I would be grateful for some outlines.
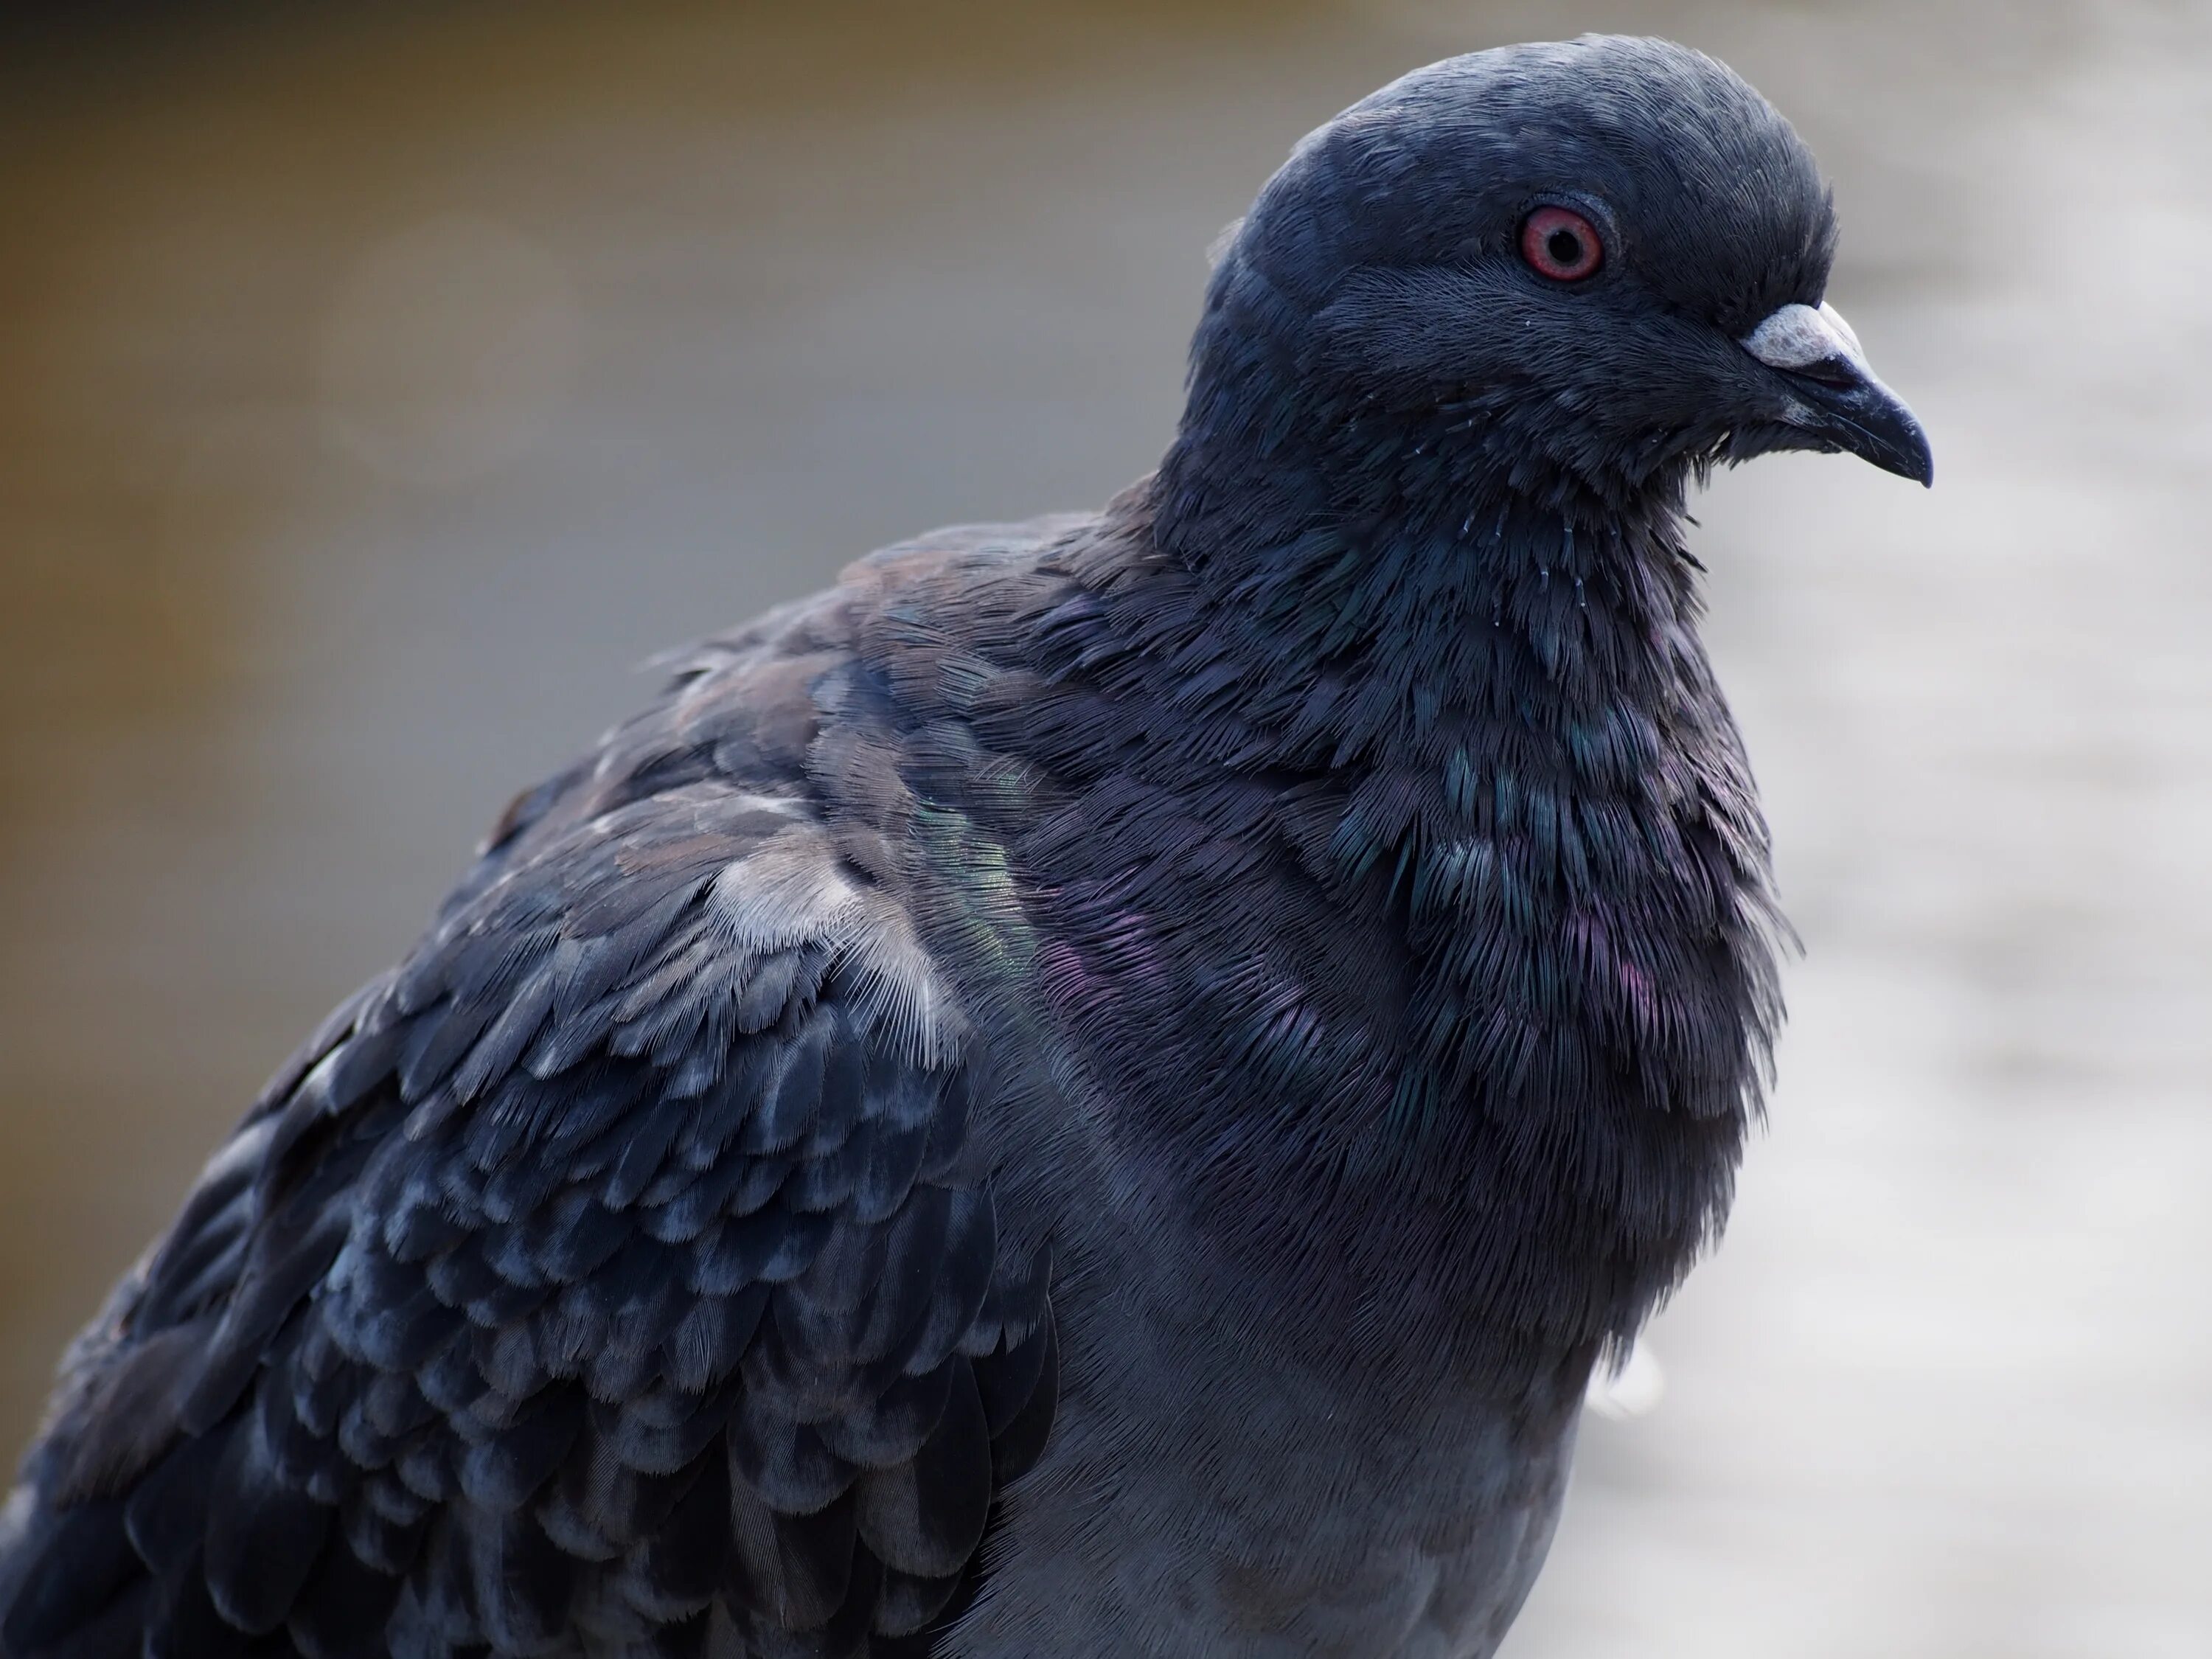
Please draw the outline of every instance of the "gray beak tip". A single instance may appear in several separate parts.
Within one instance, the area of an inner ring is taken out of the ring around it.
[[[1854,451],[1874,464],[1932,489],[1933,481],[1932,448],[1923,427],[1905,404],[1878,380],[1869,380],[1868,411],[1860,422],[1862,430],[1875,441],[1868,450]]]

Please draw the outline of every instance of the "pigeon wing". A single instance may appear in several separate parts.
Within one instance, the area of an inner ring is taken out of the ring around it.
[[[1042,1449],[1058,1376],[1044,1261],[1004,1244],[968,1125],[967,1034],[896,903],[841,860],[805,801],[701,780],[592,817],[532,801],[517,855],[466,887],[416,953],[342,1009],[276,1080],[206,1172],[179,1218],[71,1352],[58,1402],[0,1531],[9,1595],[0,1643],[7,1655],[541,1652],[898,1653],[971,1592],[994,1495]]]

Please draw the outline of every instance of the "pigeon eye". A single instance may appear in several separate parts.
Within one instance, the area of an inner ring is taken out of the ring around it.
[[[1556,282],[1573,282],[1589,276],[1598,270],[1603,260],[1603,243],[1594,226],[1584,216],[1562,207],[1547,206],[1536,209],[1524,222],[1521,234],[1521,251],[1525,262],[1539,274]]]

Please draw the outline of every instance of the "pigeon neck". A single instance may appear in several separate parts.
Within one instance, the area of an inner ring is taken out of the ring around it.
[[[1283,541],[1317,521],[1350,522],[1395,516],[1417,529],[1465,518],[1470,507],[1511,505],[1581,526],[1675,522],[1683,514],[1687,482],[1701,455],[1680,434],[1657,433],[1636,444],[1605,438],[1555,401],[1515,382],[1468,384],[1447,392],[1422,386],[1400,387],[1331,366],[1307,311],[1231,255],[1194,338],[1188,399],[1176,439],[1160,470],[1159,526],[1164,541],[1195,550]]]
[[[1103,595],[1116,665],[1147,677],[1151,696],[1175,713],[1180,753],[1270,780],[1295,806],[1299,857],[1328,892],[1335,957],[1391,986],[1405,1024],[1387,1072],[1352,1065],[1283,1132],[1275,1091],[1223,1103],[1206,1122],[1229,1189],[1249,1191],[1258,1167],[1287,1194],[1341,1179],[1390,1252],[1428,1261],[1468,1332],[1516,1328],[1565,1348],[1631,1332],[1718,1225],[1775,1017],[1764,832],[1738,744],[1696,636],[1696,569],[1676,540],[1677,509],[1662,495],[1642,508],[1534,499],[1482,477],[1421,471],[1431,452],[1400,447],[1353,492],[1337,488],[1342,457],[1275,458],[1272,483],[1236,485],[1264,471],[1253,453],[1184,437],[1144,499],[1152,574]],[[1165,1080],[1132,1091],[1137,1098],[1182,1099]],[[1301,1238],[1295,1206],[1280,1218],[1285,1239]]]
[[[1239,700],[1222,718],[1247,725],[1257,713],[1289,733],[1297,751],[1326,737],[1333,766],[1354,757],[1390,761],[1436,747],[1454,726],[1512,711],[1518,727],[1562,734],[1620,705],[1668,702],[1696,647],[1697,566],[1680,544],[1683,478],[1663,477],[1638,493],[1609,497],[1550,475],[1535,489],[1517,485],[1486,464],[1475,437],[1419,422],[1322,422],[1322,436],[1269,443],[1262,399],[1229,406],[1257,411],[1184,430],[1165,459],[1151,492],[1152,541],[1199,585],[1208,635],[1235,659]]]

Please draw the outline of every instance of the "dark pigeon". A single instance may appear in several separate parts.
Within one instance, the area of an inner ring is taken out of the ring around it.
[[[1697,564],[1681,544],[1686,486],[1712,465],[1780,448],[1844,450],[1924,483],[1927,442],[1822,298],[1836,234],[1827,190],[1789,125],[1724,67],[1664,42],[1593,38],[1453,58],[1389,86],[1304,140],[1225,247],[1195,337],[1187,413],[1161,468],[1095,514],[939,532],[863,559],[836,587],[686,653],[660,702],[511,808],[420,945],[339,1011],[276,1078],[157,1244],[75,1346],[0,1533],[9,1659],[154,1656],[1483,1656],[1493,1651],[1545,1555],[1586,1386],[1719,1231],[1778,1015],[1767,845],[1743,752],[1697,637]]]

